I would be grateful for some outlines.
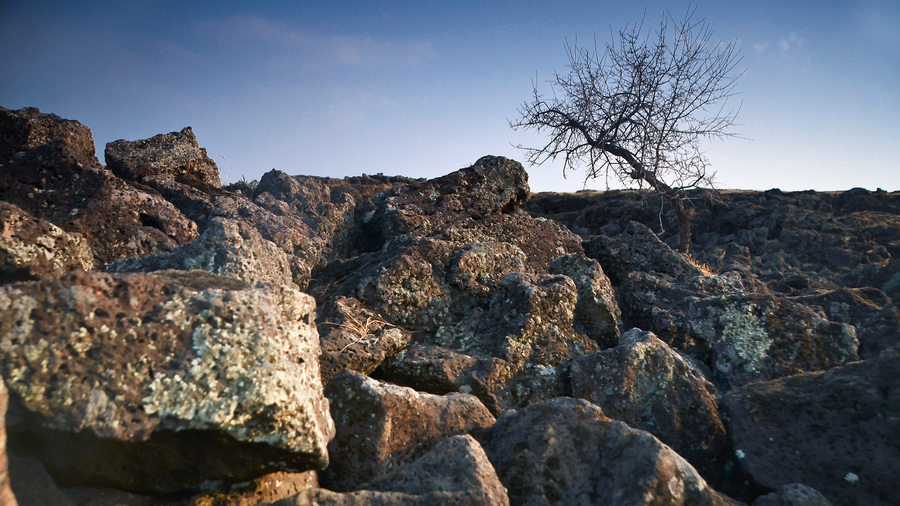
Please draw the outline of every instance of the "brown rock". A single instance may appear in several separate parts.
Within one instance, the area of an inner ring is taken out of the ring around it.
[[[107,266],[106,270],[110,272],[149,272],[168,269],[191,270],[200,269],[219,275],[232,277],[253,284],[261,282],[289,286],[294,286],[288,255],[272,242],[263,238],[256,229],[245,222],[218,217],[213,217],[204,231],[196,240],[169,253],[159,253],[143,257],[121,260]]]
[[[508,411],[480,436],[483,447],[508,491],[510,503],[518,504],[738,504],[711,489],[690,464],[651,435],[609,418],[595,405],[580,399],[559,398],[534,404],[523,409]]]
[[[725,430],[718,413],[716,389],[699,370],[651,333],[633,329],[622,335],[619,346],[573,360],[569,368],[573,395],[590,401],[603,409],[605,415],[651,433],[697,467],[703,469],[719,455],[725,441]]]
[[[241,282],[199,271],[168,271],[165,275],[74,273],[57,280],[11,284],[0,289],[0,373],[30,418],[10,431],[10,442],[21,452],[40,456],[63,486],[100,484],[138,492],[172,492],[193,489],[214,480],[244,481],[275,470],[304,470],[324,467],[328,461],[326,446],[334,430],[322,392],[318,368],[319,342],[313,323],[314,303],[311,297],[283,286],[260,285],[252,289]]]
[[[730,391],[721,399],[734,446],[746,469],[760,486],[774,490],[790,483],[802,483],[814,488],[835,504],[896,504],[895,484],[900,468],[900,451],[896,444],[900,427],[900,355],[895,351],[886,351],[878,358],[848,364],[825,372],[807,373],[770,381],[754,383]]]
[[[560,274],[568,276],[575,282],[578,292],[578,299],[576,304],[574,325],[576,329],[598,343],[601,348],[608,348],[616,345],[620,332],[618,326],[621,314],[612,285],[597,261],[586,257],[583,253],[572,253],[558,258],[552,262],[548,270],[549,274]]]
[[[322,489],[307,491],[289,499],[277,502],[278,506],[303,505],[352,505],[356,506],[393,505],[470,505],[501,506],[510,504],[505,490],[488,458],[475,439],[467,435],[458,435],[446,439],[416,461],[372,482],[363,485],[363,489],[355,492],[340,493]]]
[[[369,374],[374,370],[388,357],[399,352],[410,342],[411,336],[408,332],[387,322],[379,315],[368,309],[354,298],[339,297],[325,307],[317,322],[320,333],[320,340],[322,351],[320,365],[323,382],[327,382],[342,369],[347,369],[364,374]]]
[[[814,489],[805,485],[797,483],[793,483],[782,486],[779,490],[762,496],[756,499],[751,506],[832,506],[832,503],[825,498],[821,493]]]
[[[93,255],[87,243],[80,234],[70,234],[49,222],[29,215],[16,205],[0,201],[0,282],[5,282],[58,277],[72,270],[92,270],[94,261]]]
[[[100,167],[94,152],[94,141],[90,130],[75,120],[65,120],[54,114],[43,114],[36,108],[25,108],[18,110],[10,110],[0,106],[0,164],[12,159],[19,153],[56,142],[71,148],[70,153],[80,153],[84,167]]]
[[[303,493],[308,490],[314,490],[318,488],[318,477],[314,470],[301,473],[274,472],[253,480],[249,485],[234,488],[227,492],[205,494],[193,497],[190,501],[191,506],[251,506],[271,503]]]
[[[0,504],[10,506],[17,506],[16,499],[10,486],[9,465],[6,448],[6,414],[8,406],[8,392],[4,382],[0,379]]]
[[[843,323],[831,322],[807,307],[782,297],[739,293],[691,300],[686,313],[696,336],[707,344],[712,351],[710,366],[734,387],[756,381],[776,378],[808,371],[825,370],[857,359],[858,342],[855,328]]]
[[[381,377],[398,384],[414,387],[418,390],[440,395],[454,392],[471,393],[480,399],[491,412],[498,416],[502,410],[494,393],[502,384],[508,374],[508,365],[506,361],[493,357],[478,358],[451,350],[440,346],[413,343],[403,351],[385,360],[378,370]]]
[[[356,490],[364,483],[380,477],[420,457],[447,437],[490,425],[496,420],[475,396],[464,394],[450,394],[442,396],[418,392],[412,389],[378,381],[364,375],[344,370],[334,377],[325,387],[326,394],[331,401],[332,416],[338,429],[336,437],[329,446],[331,465],[321,473],[320,478],[325,487],[339,491]]]
[[[222,187],[218,169],[214,161],[208,157],[205,149],[200,148],[191,127],[186,127],[180,131],[157,135],[149,139],[134,141],[120,140],[108,143],[105,149],[106,164],[111,171],[121,178],[140,182],[143,178],[160,174],[169,174],[175,176],[177,180],[196,186],[217,188]]]
[[[105,264],[121,258],[135,257],[172,249],[189,242],[197,236],[197,226],[152,189],[122,181],[102,168],[96,160],[89,130],[77,123],[61,119],[54,115],[42,115],[35,108],[12,112],[14,119],[5,125],[13,130],[0,131],[0,138],[24,138],[13,149],[28,149],[19,152],[10,160],[0,158],[0,199],[16,205],[29,215],[48,221],[70,233],[80,233],[87,241],[95,257],[95,264]],[[28,125],[43,125],[30,131]],[[22,119],[24,110],[29,119]],[[55,139],[50,135],[63,135]]]
[[[429,236],[455,226],[468,227],[473,222],[491,215],[511,212],[527,199],[530,193],[527,183],[527,174],[521,164],[502,157],[484,156],[472,166],[435,179],[407,184],[381,194],[377,199],[366,224],[370,234],[381,237],[381,244],[392,237],[404,235],[415,236]]]

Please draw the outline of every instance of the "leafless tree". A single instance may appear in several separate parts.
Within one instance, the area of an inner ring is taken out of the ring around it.
[[[521,106],[519,119],[509,125],[515,129],[529,129],[549,133],[551,139],[541,148],[520,147],[527,151],[529,161],[537,165],[563,157],[563,173],[587,162],[586,180],[605,177],[608,187],[612,179],[656,193],[673,208],[679,228],[679,251],[689,252],[691,245],[690,217],[685,207],[688,189],[703,187],[712,189],[714,175],[699,145],[700,139],[729,136],[739,108],[729,108],[728,102],[734,95],[734,85],[740,74],[734,71],[741,58],[735,44],[712,43],[712,31],[705,21],[694,22],[695,9],[689,9],[680,21],[665,12],[657,30],[644,33],[643,22],[625,27],[612,36],[601,53],[596,42],[591,50],[567,42],[565,46],[569,62],[567,74],[554,73],[551,96],[542,96],[535,81],[533,98]]]

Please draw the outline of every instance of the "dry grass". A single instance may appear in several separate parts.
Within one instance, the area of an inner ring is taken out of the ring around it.
[[[339,351],[343,352],[352,345],[357,344],[362,344],[368,349],[378,343],[379,337],[376,333],[386,327],[392,327],[394,326],[379,316],[368,316],[364,322],[350,315],[347,315],[346,321],[342,323],[324,322],[323,324],[337,326],[346,330],[351,334],[356,334],[350,336],[351,341]]]
[[[692,254],[687,254],[686,256],[689,263],[699,269],[704,276],[713,276],[719,274],[707,264],[696,259]]]

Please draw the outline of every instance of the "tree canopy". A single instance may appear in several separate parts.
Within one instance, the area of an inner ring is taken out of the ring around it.
[[[685,190],[701,187],[714,188],[714,175],[700,147],[700,139],[730,136],[739,108],[729,108],[729,99],[733,97],[740,55],[734,43],[726,44],[712,41],[713,32],[705,21],[694,21],[695,10],[689,10],[682,19],[676,20],[667,12],[662,16],[658,29],[644,31],[643,22],[621,28],[601,50],[595,39],[593,47],[581,47],[574,43],[565,43],[568,73],[554,73],[549,96],[542,94],[535,81],[533,98],[521,105],[519,118],[510,125],[516,129],[530,129],[549,134],[549,142],[538,148],[525,147],[529,162],[540,165],[549,160],[563,158],[563,175],[583,164],[587,167],[585,179],[605,178],[608,187],[612,178],[628,186],[654,191],[672,205],[679,225],[680,251],[690,250],[690,219],[684,206]]]

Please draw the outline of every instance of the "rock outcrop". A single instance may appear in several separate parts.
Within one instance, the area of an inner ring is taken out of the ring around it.
[[[0,413],[9,405],[0,428],[0,503],[41,504],[423,504],[892,504],[900,453],[896,444],[900,339],[900,219],[900,194],[856,189],[841,193],[725,192],[723,201],[690,200],[695,248],[691,257],[674,251],[677,228],[656,198],[625,191],[531,195],[523,165],[495,155],[433,180],[378,175],[340,178],[293,176],[274,168],[255,181],[222,186],[217,169],[189,127],[177,132],[106,145],[105,167],[96,158],[90,129],[36,109],[0,110]]]

